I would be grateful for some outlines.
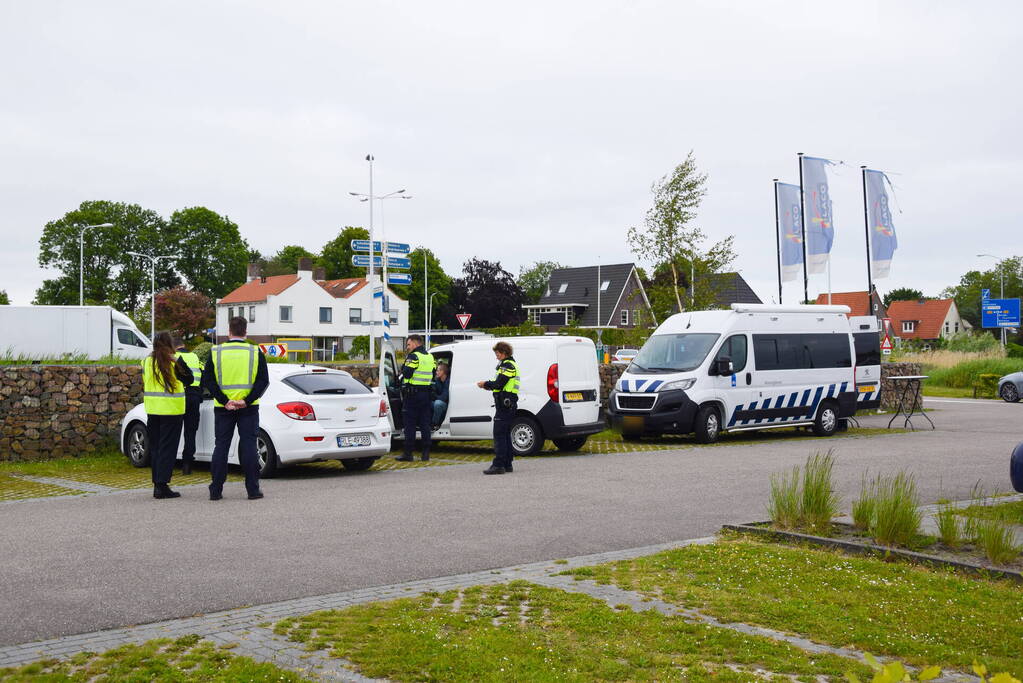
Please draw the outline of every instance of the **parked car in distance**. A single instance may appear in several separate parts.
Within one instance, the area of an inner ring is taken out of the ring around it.
[[[262,477],[272,476],[278,467],[301,463],[339,459],[346,470],[365,470],[389,450],[391,435],[387,401],[374,389],[368,387],[345,371],[298,364],[269,364],[269,387],[260,400],[260,428],[256,440]],[[144,406],[140,404],[127,413],[122,421],[120,442],[122,453],[137,467],[149,466],[149,443]],[[214,445],[214,400],[205,396],[200,408],[200,423],[196,438],[196,461],[210,461]],[[236,434],[229,449],[228,463],[238,464],[238,440]]]
[[[619,364],[628,364],[637,356],[639,352],[637,349],[627,348],[623,348],[616,351],[612,358],[612,363]]]
[[[998,386],[998,394],[1005,402],[1018,402],[1023,394],[1023,372],[1017,372],[1006,375],[999,379]]]

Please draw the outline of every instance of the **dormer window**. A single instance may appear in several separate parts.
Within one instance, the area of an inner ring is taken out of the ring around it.
[[[560,295],[562,295],[566,293],[568,285],[567,282],[566,283],[562,283],[559,288],[558,293]]]
[[[915,321],[903,321],[902,328],[903,333],[910,333],[914,331],[915,327]]]
[[[601,283],[600,290],[602,292],[604,292],[608,290],[610,285],[610,280],[606,280]]]

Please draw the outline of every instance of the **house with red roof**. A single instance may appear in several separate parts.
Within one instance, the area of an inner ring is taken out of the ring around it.
[[[868,291],[848,292],[834,292],[830,294],[831,305],[844,305],[850,307],[849,317],[873,315],[880,320],[887,317],[885,307],[881,298],[875,289],[868,295]],[[815,304],[820,305],[829,305],[829,293],[818,294]]]
[[[355,337],[369,335],[372,295],[367,278],[325,280],[323,268],[313,268],[311,259],[302,258],[295,274],[262,277],[256,264],[250,264],[247,281],[216,302],[217,342],[225,341],[230,317],[239,316],[248,319],[248,339],[260,343],[286,342],[291,350],[311,351],[297,360],[331,360],[335,351],[348,352]],[[401,348],[408,333],[408,304],[388,287],[388,331],[396,348]],[[377,301],[377,336],[381,336],[384,328],[379,297]]]
[[[961,317],[954,299],[920,299],[922,300],[892,301],[888,308],[888,316],[892,321],[893,334],[903,340],[911,339],[929,341],[950,337],[961,332],[971,329],[971,325]]]

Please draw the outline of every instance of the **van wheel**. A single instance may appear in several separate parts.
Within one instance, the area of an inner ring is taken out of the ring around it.
[[[694,428],[696,439],[698,443],[707,444],[716,442],[720,434],[720,416],[717,408],[712,405],[705,405],[700,408],[695,419]]]
[[[833,435],[837,431],[839,418],[838,417],[837,405],[832,401],[826,401],[819,407],[812,429],[815,435],[824,437]]]
[[[553,442],[556,447],[561,451],[566,452],[574,452],[580,450],[582,446],[586,443],[588,437],[584,436],[579,437],[572,437],[561,439],[554,439]]]
[[[260,478],[271,478],[275,476],[279,464],[275,448],[268,436],[263,430],[259,430],[256,441],[257,449],[257,460],[259,467],[259,474]]]
[[[125,438],[125,453],[133,466],[137,468],[141,468],[149,466],[150,462],[150,456],[148,430],[145,425],[136,422],[131,426]]]
[[[511,444],[515,456],[528,456],[536,454],[543,446],[544,438],[538,423],[532,418],[526,415],[515,416],[510,428]]]

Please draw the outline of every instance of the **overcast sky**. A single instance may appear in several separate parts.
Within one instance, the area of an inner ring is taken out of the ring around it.
[[[710,183],[698,222],[713,241],[734,233],[740,271],[766,302],[777,297],[772,178],[798,182],[797,151],[847,162],[831,174],[836,226],[832,278],[834,292],[866,288],[859,164],[891,171],[901,212],[893,216],[900,244],[889,279],[877,282],[880,291],[908,285],[934,296],[968,269],[994,266],[976,253],[1019,254],[1023,165],[1020,29],[1023,7],[1020,2],[594,2],[359,2],[26,2],[0,1],[0,186],[2,190],[0,284],[17,304],[29,303],[47,273],[36,265],[41,227],[86,200],[105,199],[139,204],[167,216],[177,208],[201,205],[232,217],[250,244],[267,254],[293,242],[317,250],[345,224],[368,224],[368,210],[347,193],[368,190],[367,153],[375,154],[377,192],[406,188],[414,200],[387,203],[388,238],[430,246],[453,276],[470,256],[500,261],[510,272],[541,258],[574,265],[633,261],[624,232],[641,221],[650,203],[650,185],[693,150]],[[786,304],[801,296],[801,282],[785,286]],[[811,276],[810,295],[826,289],[824,276]]]

